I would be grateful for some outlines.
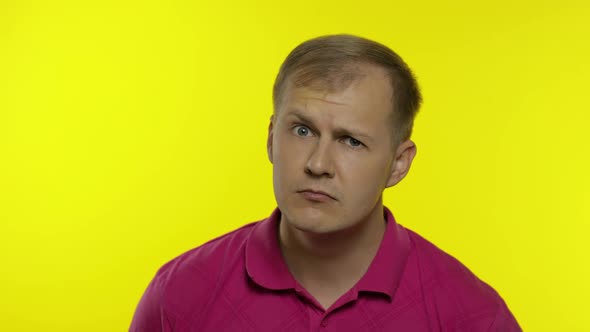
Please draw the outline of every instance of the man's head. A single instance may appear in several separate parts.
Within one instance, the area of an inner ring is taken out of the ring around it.
[[[293,50],[284,62],[274,87],[275,111],[269,127],[268,144],[269,159],[273,164],[275,197],[286,222],[303,232],[328,233],[350,229],[372,215],[383,213],[379,209],[383,190],[398,183],[407,173],[416,151],[415,145],[409,138],[414,116],[420,103],[420,93],[411,73],[401,58],[384,46],[362,38],[346,35],[322,37],[305,42]]]
[[[342,90],[363,76],[359,64],[372,64],[385,70],[392,87],[390,122],[392,126],[392,138],[395,146],[411,137],[413,122],[422,100],[420,90],[412,72],[402,58],[386,46],[371,40],[351,35],[342,34],[324,36],[308,40],[296,47],[285,59],[276,78],[273,89],[273,105],[275,117],[280,110],[285,93],[290,88],[308,87],[320,91],[333,92]]]

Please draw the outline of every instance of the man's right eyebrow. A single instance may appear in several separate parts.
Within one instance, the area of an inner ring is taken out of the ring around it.
[[[287,113],[287,117],[294,117],[298,119],[300,121],[306,124],[312,125],[313,123],[313,121],[306,116],[300,112],[296,110],[295,111],[291,111],[288,115]]]

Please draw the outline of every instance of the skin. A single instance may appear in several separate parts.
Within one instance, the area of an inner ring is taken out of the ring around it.
[[[286,263],[294,277],[324,308],[328,308],[363,276],[377,251],[385,230],[382,197],[383,190],[396,184],[406,176],[416,152],[415,143],[408,139],[394,147],[390,118],[392,89],[384,70],[374,65],[361,65],[364,75],[342,91],[330,92],[287,86],[280,108],[270,121],[267,144],[269,158],[273,166],[273,179],[275,195],[281,214],[279,240]],[[326,192],[329,196],[323,201],[311,200],[300,191],[307,189]]]

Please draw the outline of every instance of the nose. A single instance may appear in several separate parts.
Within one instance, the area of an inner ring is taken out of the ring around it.
[[[317,176],[326,176],[330,178],[334,177],[334,167],[330,149],[330,143],[327,137],[323,139],[325,140],[320,139],[316,141],[316,144],[314,144],[309,156],[305,167],[305,171],[308,175]]]

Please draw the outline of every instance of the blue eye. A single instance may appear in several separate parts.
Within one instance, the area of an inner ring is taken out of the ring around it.
[[[359,147],[363,145],[360,141],[356,139],[351,137],[347,137],[347,140],[350,146],[355,147]]]
[[[295,129],[295,133],[299,136],[309,136],[310,134],[310,129],[304,126],[300,125],[293,128]]]

